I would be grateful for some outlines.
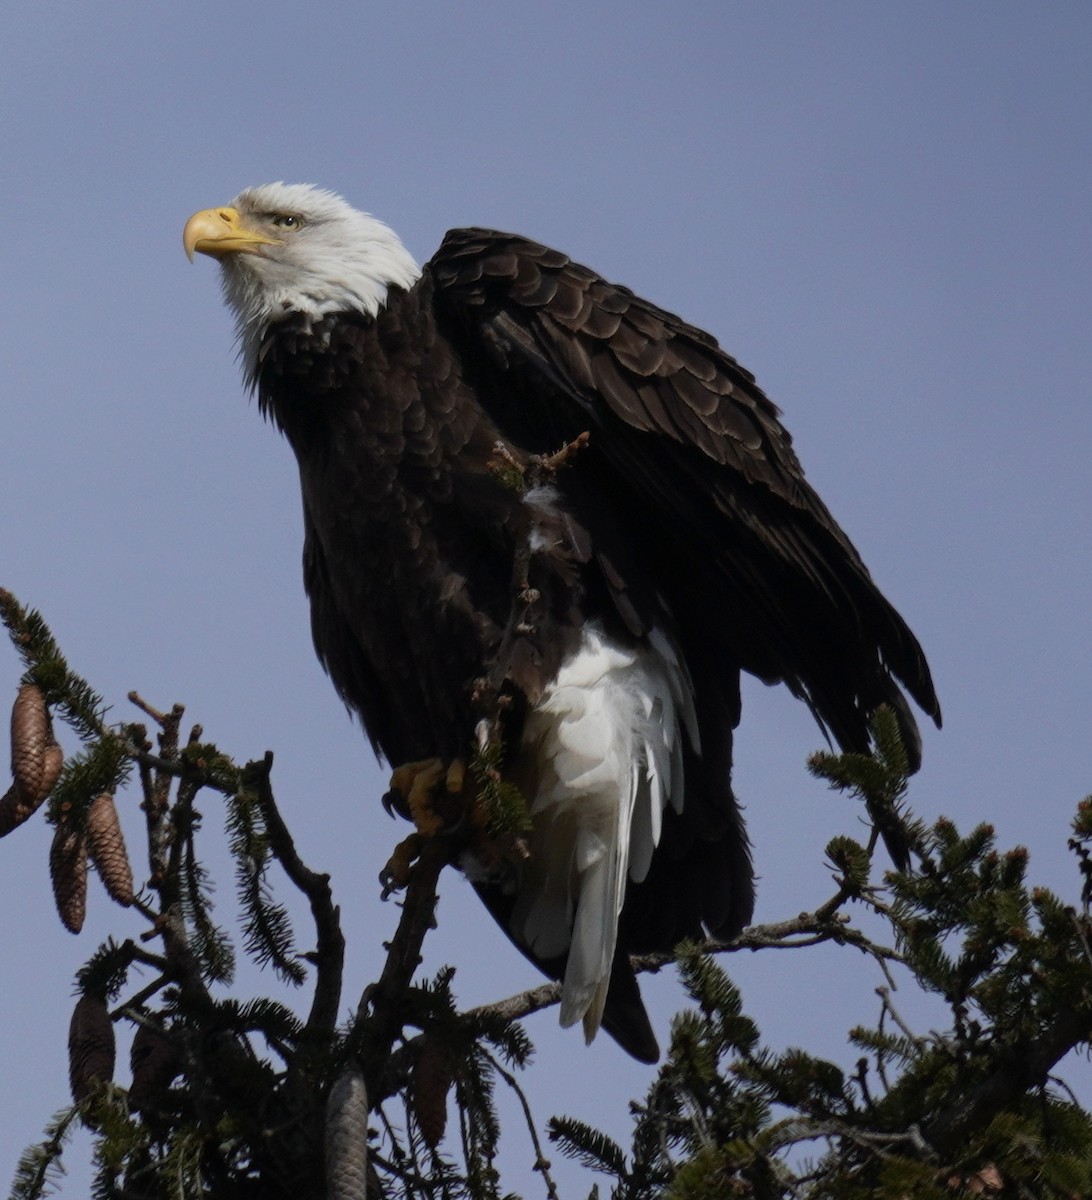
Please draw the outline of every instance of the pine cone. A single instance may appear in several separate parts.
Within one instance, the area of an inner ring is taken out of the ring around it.
[[[11,724],[11,759],[14,784],[0,800],[0,838],[27,820],[46,798],[55,783],[63,764],[64,753],[53,737],[51,720],[40,689],[35,684],[21,685],[13,706]]]
[[[327,1101],[325,1133],[327,1200],[366,1200],[367,1186],[367,1128],[368,1104],[363,1075],[357,1067],[349,1066],[335,1081]]]
[[[91,803],[87,817],[87,846],[92,861],[109,895],[122,906],[130,906],[134,900],[133,876],[114,800],[110,793],[102,793]]]
[[[66,821],[62,821],[56,827],[50,853],[50,871],[56,905],[63,924],[71,933],[79,933],[83,925],[86,912],[87,880],[87,850],[85,833]]]
[[[24,683],[20,688],[13,706],[11,721],[11,750],[12,770],[16,786],[27,802],[36,806],[44,800],[56,780],[61,765],[48,752],[56,745],[49,713],[41,691],[34,683]]]
[[[154,1107],[157,1099],[168,1087],[179,1071],[179,1056],[173,1044],[161,1033],[148,1025],[140,1024],[137,1029],[130,1049],[130,1062],[132,1078],[129,1094],[130,1107],[136,1111],[143,1111],[149,1107]]]
[[[110,1082],[113,1077],[115,1058],[115,1040],[113,1026],[105,1002],[99,997],[84,994],[76,1004],[70,1024],[69,1039],[69,1072],[71,1095],[77,1104],[91,1093],[96,1082]]]
[[[435,1039],[427,1036],[414,1068],[410,1093],[413,1110],[426,1143],[430,1148],[435,1149],[443,1138],[447,1119],[447,1097],[453,1080],[453,1076],[448,1057]]]

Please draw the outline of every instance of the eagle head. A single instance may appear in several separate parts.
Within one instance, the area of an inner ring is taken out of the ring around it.
[[[249,374],[253,374],[258,350],[271,323],[292,313],[317,318],[334,311],[358,311],[374,316],[385,302],[390,287],[411,288],[421,271],[393,231],[383,222],[350,206],[340,195],[310,185],[276,183],[245,189],[229,205],[197,211],[187,222],[182,239],[190,260],[197,251],[219,260],[225,298],[235,317],[241,355]]]

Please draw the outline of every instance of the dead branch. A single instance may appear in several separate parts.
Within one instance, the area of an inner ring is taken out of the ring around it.
[[[416,862],[402,904],[402,914],[378,981],[367,988],[362,996],[350,1038],[350,1044],[360,1046],[370,1095],[375,1097],[381,1094],[381,1088],[372,1084],[385,1073],[393,1046],[402,1031],[405,993],[421,960],[421,949],[425,936],[435,923],[438,878],[448,859],[450,848],[444,839],[439,837],[426,840]]]
[[[267,752],[262,760],[248,764],[243,773],[243,785],[254,789],[268,833],[270,849],[290,880],[308,900],[316,930],[316,951],[309,957],[316,967],[316,979],[313,997],[302,1040],[314,1046],[325,1045],[334,1032],[338,1018],[342,987],[345,941],[340,925],[338,907],[333,903],[329,875],[317,873],[306,866],[298,855],[294,842],[276,804],[271,785],[272,752]]]

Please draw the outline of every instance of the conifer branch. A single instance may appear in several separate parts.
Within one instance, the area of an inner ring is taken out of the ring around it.
[[[525,1092],[514,1075],[499,1064],[493,1055],[487,1054],[486,1056],[493,1069],[515,1094],[520,1104],[535,1154],[534,1170],[542,1175],[546,1190],[548,1200],[560,1200],[556,1184],[550,1172],[551,1164],[544,1153],[530,1106]]]
[[[560,1003],[562,988],[560,982],[550,982],[528,989],[502,1000],[479,1006],[468,1011],[468,1016],[492,1016],[507,1021],[515,1021],[556,1005]]]
[[[244,943],[247,954],[262,967],[272,966],[279,978],[298,987],[306,980],[306,972],[296,955],[292,929],[286,909],[273,899],[267,876],[271,855],[268,830],[254,791],[244,783],[228,803],[228,826],[231,852],[236,864],[237,893],[245,916]]]
[[[416,863],[402,902],[402,914],[393,939],[387,946],[387,956],[379,980],[366,989],[361,999],[349,1044],[360,1044],[363,1049],[369,1095],[378,1094],[379,1089],[373,1087],[372,1076],[380,1077],[393,1045],[402,1028],[402,1007],[405,995],[421,959],[421,948],[427,932],[434,926],[438,878],[448,860],[449,848],[440,837],[426,840]]]
[[[333,902],[329,875],[316,872],[307,867],[299,856],[293,840],[276,804],[271,785],[272,753],[268,751],[262,760],[248,764],[243,773],[243,786],[253,788],[261,809],[269,839],[270,848],[290,880],[308,900],[316,930],[316,949],[310,957],[316,967],[316,979],[312,1003],[302,1038],[310,1044],[319,1045],[332,1034],[337,1022],[341,998],[345,943],[340,924],[339,909]]]
[[[941,1109],[934,1118],[924,1123],[921,1133],[927,1143],[943,1154],[949,1154],[965,1144],[970,1135],[981,1129],[1002,1110],[1027,1092],[1042,1087],[1047,1081],[1054,1066],[1067,1054],[1078,1046],[1089,1042],[1092,1031],[1092,996],[1080,1010],[1063,1004],[1055,1017],[1039,1036],[1000,1053],[998,1067],[979,1085]]]
[[[833,900],[817,909],[782,921],[746,927],[736,938],[726,942],[709,939],[694,944],[699,953],[715,955],[769,949],[798,949],[831,941],[854,948],[881,962],[905,963],[904,955],[894,948],[878,943],[850,925],[848,916],[836,914],[830,911]],[[555,982],[538,985],[501,1000],[482,1005],[469,1011],[476,1014],[491,1014],[509,1020],[518,1020],[560,1003],[561,985]],[[650,953],[631,956],[630,963],[635,973],[656,973],[676,962],[676,955]],[[840,904],[847,898],[837,895],[834,899]]]
[[[62,1173],[61,1158],[64,1146],[71,1134],[80,1114],[79,1106],[73,1105],[58,1112],[46,1127],[44,1139],[26,1149],[20,1158],[12,1185],[11,1200],[39,1200],[52,1192],[55,1184]]]

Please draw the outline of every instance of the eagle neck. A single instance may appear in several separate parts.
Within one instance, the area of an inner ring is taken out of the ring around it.
[[[313,441],[331,435],[346,407],[357,411],[364,427],[387,422],[378,412],[392,404],[406,403],[405,385],[410,376],[404,368],[399,371],[398,352],[391,347],[406,346],[406,331],[420,325],[424,308],[419,286],[406,289],[392,285],[388,290],[385,303],[373,313],[352,306],[318,315],[294,310],[268,323],[255,344],[251,362],[247,367],[248,384],[258,397],[260,411],[288,437],[298,455]]]

